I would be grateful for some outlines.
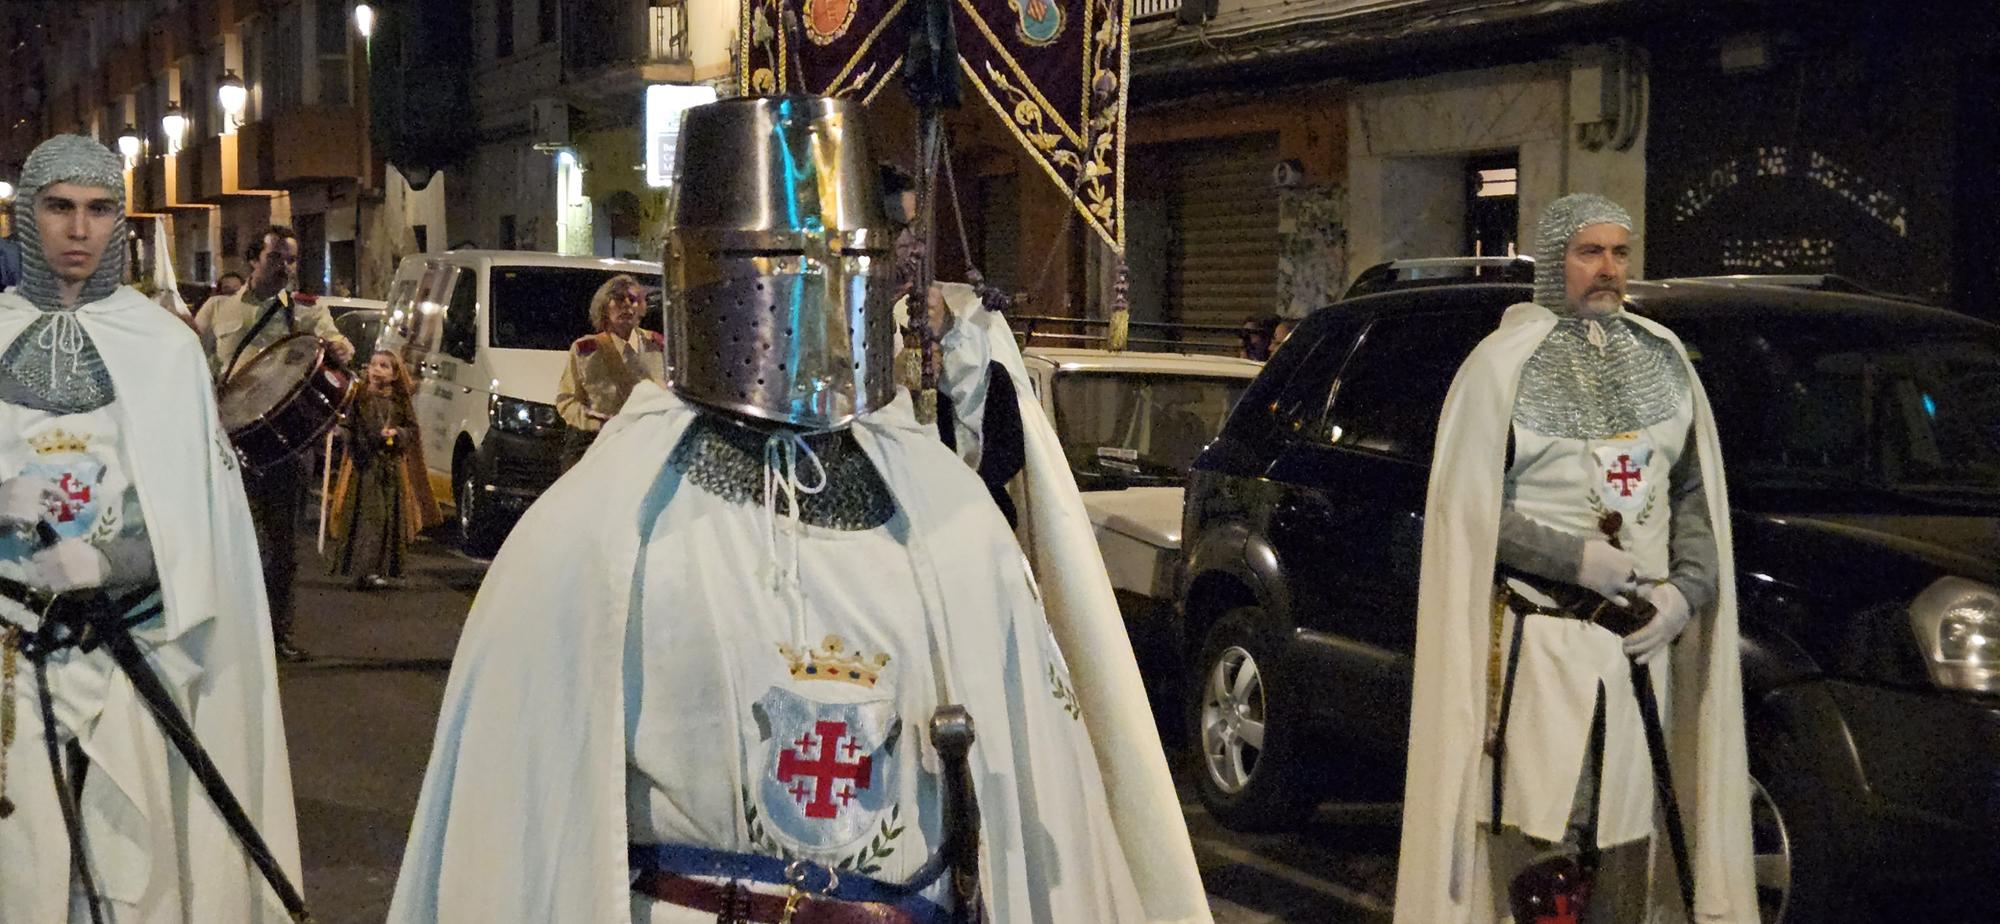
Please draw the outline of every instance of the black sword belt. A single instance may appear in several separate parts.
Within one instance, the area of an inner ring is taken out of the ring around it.
[[[1582,588],[1512,575],[1559,603],[1555,606],[1542,605],[1522,595],[1504,577],[1496,583],[1496,593],[1516,616],[1515,634],[1508,653],[1501,703],[1492,744],[1492,805],[1495,830],[1500,823],[1502,772],[1506,732],[1517,671],[1524,616],[1537,615],[1578,620],[1599,625],[1621,636],[1629,636],[1658,615],[1652,606],[1641,599],[1627,608]],[[1628,660],[1630,681],[1639,710],[1650,759],[1655,791],[1660,804],[1681,896],[1690,915],[1694,911],[1694,892],[1686,833],[1675,792],[1658,701],[1651,680],[1651,666]]]
[[[65,777],[57,743],[57,732],[45,665],[51,654],[73,648],[85,654],[101,646],[126,676],[162,732],[174,746],[248,856],[262,874],[295,923],[313,920],[299,891],[287,877],[261,835],[198,740],[193,729],[131,635],[131,630],[163,612],[156,585],[115,597],[100,591],[49,594],[8,579],[0,579],[0,594],[40,615],[40,625],[33,631],[0,619],[6,634],[36,667],[45,738],[71,846],[72,862],[84,890],[93,922],[102,922],[96,890],[82,853],[82,834],[76,799],[80,785]],[[81,748],[71,747],[72,766],[82,767]]]

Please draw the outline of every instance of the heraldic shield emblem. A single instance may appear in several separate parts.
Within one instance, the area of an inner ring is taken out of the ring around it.
[[[1605,508],[1633,515],[1644,508],[1650,488],[1650,473],[1654,452],[1653,445],[1643,440],[1613,442],[1592,447],[1592,451],[1596,464],[1596,485],[1600,500]]]
[[[846,847],[869,836],[894,801],[897,786],[895,750],[902,724],[892,701],[885,699],[854,703],[824,703],[774,686],[751,707],[760,737],[761,763],[753,789],[758,808],[784,846],[803,851],[822,851]]]

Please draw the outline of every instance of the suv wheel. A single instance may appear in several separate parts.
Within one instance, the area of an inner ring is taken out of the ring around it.
[[[1780,735],[1774,739],[1752,738],[1752,833],[1756,888],[1763,924],[1799,924],[1803,922],[1841,920],[1850,916],[1860,891],[1856,886],[1858,873],[1841,846],[1853,836],[1836,828],[1831,788],[1818,779],[1814,765],[1796,753],[1789,740]]]
[[[461,551],[474,557],[489,558],[495,553],[505,536],[506,531],[488,504],[484,502],[473,460],[467,456],[461,457],[454,467],[454,496],[461,541]]]
[[[1757,897],[1762,924],[1781,924],[1787,920],[1787,903],[1791,890],[1791,843],[1784,817],[1777,809],[1765,787],[1753,776],[1751,780],[1751,833]]]
[[[1209,631],[1195,664],[1197,671],[1190,679],[1187,704],[1189,735],[1197,756],[1196,788],[1203,805],[1225,826],[1239,830],[1267,830],[1296,825],[1309,802],[1308,785],[1297,769],[1298,729],[1288,719],[1282,693],[1273,687],[1271,670],[1277,664],[1277,652],[1258,634],[1259,609],[1249,607],[1232,610]]]

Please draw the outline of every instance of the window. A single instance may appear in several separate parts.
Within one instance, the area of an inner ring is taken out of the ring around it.
[[[467,362],[475,360],[477,348],[477,321],[476,317],[477,295],[476,279],[470,269],[459,269],[445,315],[441,335],[441,350],[447,354]]]
[[[340,106],[348,105],[351,98],[351,84],[348,67],[348,5],[340,0],[315,0],[315,46],[318,63],[318,100],[319,105]]]
[[[1366,316],[1336,310],[1319,311],[1308,317],[1272,357],[1259,377],[1259,382],[1282,383],[1282,387],[1260,386],[1258,401],[1269,403],[1272,421],[1285,432],[1302,432],[1307,425],[1318,426],[1326,411],[1334,379],[1339,374],[1352,350],[1354,340]]]
[[[1971,325],[1926,323],[1907,318],[1774,323],[1766,317],[1724,317],[1676,322],[1712,403],[1733,488],[1824,492],[1852,497],[1872,488],[1906,494],[1992,496],[2000,484],[2000,340]]]
[[[547,43],[555,41],[557,37],[560,0],[538,0],[538,10],[537,14],[538,28],[538,35],[540,43]]]
[[[559,267],[515,266],[494,268],[491,272],[489,313],[490,343],[493,348],[567,350],[574,340],[592,333],[588,309],[595,291],[616,272],[604,269]],[[640,325],[659,331],[660,317],[658,304],[652,304]],[[638,275],[640,284],[657,288],[662,281],[656,275]]]
[[[494,21],[496,58],[507,58],[514,54],[514,0],[495,0],[495,16]]]
[[[1478,342],[1494,329],[1493,319],[1482,311],[1403,315],[1378,319],[1369,329],[1336,383],[1331,412],[1315,436],[1339,447],[1371,451],[1422,463],[1430,458],[1443,401],[1456,371]]]
[[[417,224],[412,227],[417,253],[425,253],[429,252],[428,239],[428,229],[427,224]]]
[[[1519,218],[1519,155],[1509,154],[1470,158],[1466,163],[1465,235],[1464,254],[1475,256],[1513,256],[1517,249]]]
[[[512,215],[502,215],[499,220],[499,248],[505,250],[516,249],[518,242],[516,216]]]
[[[1249,380],[1244,378],[1204,377],[1171,374],[1066,371],[1057,373],[1054,386],[1056,417],[1061,442],[1073,472],[1084,489],[1148,484],[1175,486],[1183,484],[1196,457],[1216,435]]]

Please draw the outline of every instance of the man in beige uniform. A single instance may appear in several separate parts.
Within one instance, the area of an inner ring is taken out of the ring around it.
[[[620,274],[605,282],[593,296],[589,314],[596,333],[574,341],[558,389],[555,408],[568,426],[562,463],[565,471],[580,459],[603,425],[620,410],[636,385],[645,378],[664,383],[664,338],[660,333],[641,329],[638,324],[645,300],[644,287],[632,276]]]
[[[294,294],[298,257],[297,235],[289,226],[271,226],[252,243],[246,255],[251,275],[248,284],[234,294],[210,297],[196,315],[195,324],[219,382],[245,366],[262,349],[295,332],[311,332],[326,342],[335,362],[347,363],[355,348],[338,330],[325,308]],[[285,661],[306,660],[310,655],[292,644],[289,634],[293,615],[294,535],[297,531],[306,482],[306,462],[296,456],[245,479],[262,558],[277,653]]]

